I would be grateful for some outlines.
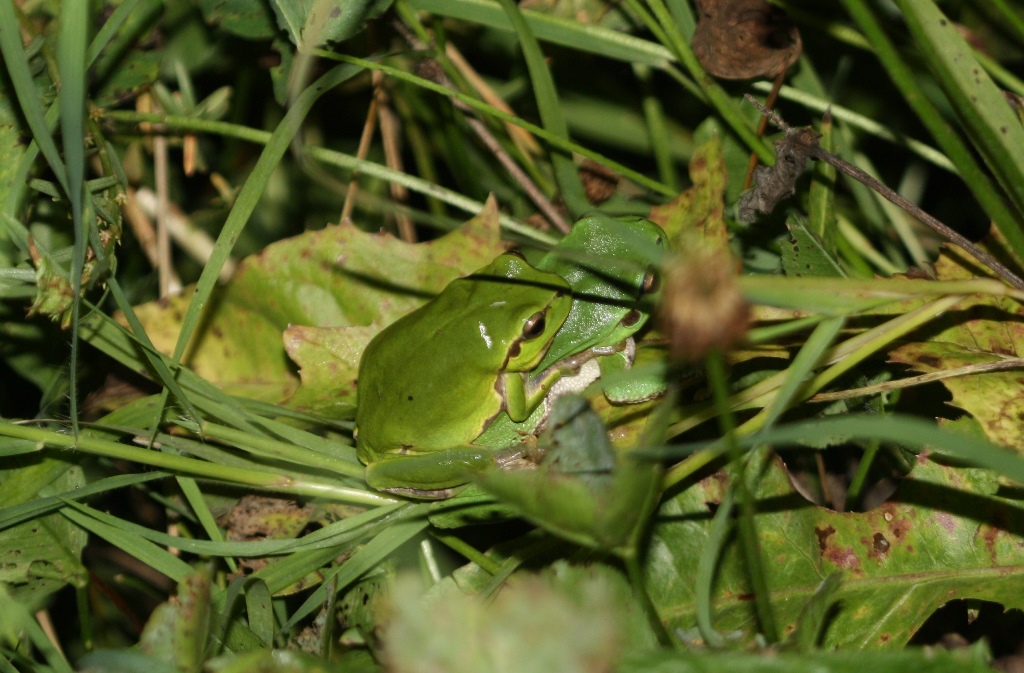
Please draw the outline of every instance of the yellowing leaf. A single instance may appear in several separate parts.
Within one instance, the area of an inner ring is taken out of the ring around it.
[[[297,331],[284,341],[281,335],[291,326],[332,328],[375,325],[384,326],[422,304],[456,277],[469,274],[502,252],[496,202],[490,199],[481,214],[455,230],[428,243],[408,244],[385,233],[366,233],[348,222],[281,241],[243,260],[230,284],[215,293],[205,313],[203,324],[187,350],[184,363],[206,379],[232,393],[276,403],[294,394],[299,384],[285,346],[298,355],[302,368],[331,361],[332,348],[314,355],[310,346],[327,338]],[[161,352],[172,352],[191,293],[187,291],[183,296],[141,305],[135,309],[150,338]],[[351,387],[354,370],[341,364],[314,377],[324,381],[329,375],[338,392]],[[317,407],[307,395],[305,405]],[[303,372],[304,382],[314,372]],[[366,330],[354,334],[368,338]]]
[[[890,353],[890,360],[907,365],[919,372],[929,373],[999,361],[1024,354],[1024,309],[1020,302],[1009,297],[971,295],[933,324],[935,330],[927,335],[927,341],[904,344]],[[1011,370],[975,373],[941,379],[942,383],[952,395],[952,404],[970,413],[979,422],[989,440],[1019,451],[1024,450],[1024,429],[1019,420],[1024,408],[1024,389],[1021,385],[1021,370]],[[935,263],[938,278],[953,280],[974,277],[973,263],[960,249],[950,246]]]
[[[694,185],[665,205],[653,208],[649,218],[664,228],[673,242],[674,249],[683,249],[680,244],[684,245],[694,237],[701,238],[711,249],[728,248],[728,236],[724,214],[724,198],[726,186],[726,172],[721,141],[717,136],[696,148],[689,164],[690,178]]]

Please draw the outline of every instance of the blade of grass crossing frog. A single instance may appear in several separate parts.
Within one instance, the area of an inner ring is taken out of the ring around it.
[[[650,274],[659,266],[669,239],[660,226],[642,217],[614,218],[598,213],[580,219],[558,245],[537,263],[537,269],[555,273],[568,282],[572,290],[574,300],[569,314],[538,367],[539,371],[568,356],[595,346],[611,346],[619,343],[643,327],[653,306],[652,301],[646,312],[636,308],[639,302],[651,299],[644,292]],[[637,309],[636,320],[627,325],[621,324],[627,314]]]
[[[538,42],[516,4],[511,0],[499,0],[515,31],[529,71],[532,87],[544,127],[550,132],[566,140],[569,139],[568,126],[562,114],[555,85]],[[571,155],[555,152],[550,156],[563,200],[573,214],[578,216],[590,208],[574,161]]]

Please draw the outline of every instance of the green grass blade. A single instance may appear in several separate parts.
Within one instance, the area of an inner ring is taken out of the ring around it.
[[[337,553],[341,546],[350,544],[362,538],[376,526],[381,526],[380,521],[394,513],[402,505],[396,505],[368,510],[340,520],[298,538],[223,541],[198,539],[173,535],[146,527],[80,503],[69,501],[64,503],[91,519],[157,545],[196,555],[220,557],[252,557],[273,556],[300,553],[312,550],[333,550]]]
[[[844,7],[860,27],[875,53],[908,104],[917,115],[940,147],[953,163],[977,200],[999,229],[1005,233],[1011,244],[1016,250],[1024,250],[1024,236],[1020,235],[1018,216],[1005,203],[1002,196],[987,174],[977,162],[957,131],[946,121],[934,105],[930,102],[920,84],[918,75],[914,73],[892,43],[879,21],[865,0],[842,0]]]
[[[71,204],[74,233],[74,253],[72,261],[71,280],[73,300],[71,350],[69,372],[70,418],[74,435],[78,434],[77,378],[81,308],[82,275],[84,271],[88,220],[84,211],[85,181],[84,133],[85,127],[85,68],[86,32],[88,24],[88,2],[72,2],[62,5],[57,50],[57,59],[61,80],[60,114],[62,140],[67,176],[66,190]]]
[[[115,459],[128,460],[178,473],[286,493],[315,497],[331,498],[355,504],[373,506],[394,503],[393,499],[366,490],[341,486],[329,478],[304,478],[265,469],[249,469],[230,466],[88,436],[84,434],[76,437],[41,428],[0,422],[0,435],[36,442],[40,448],[69,449]]]
[[[453,98],[481,113],[520,127],[557,148],[567,152],[578,154],[612,170],[648,189],[669,196],[673,196],[678,192],[668,185],[660,183],[583,145],[573,142],[567,138],[558,136],[543,128],[530,123],[517,116],[509,114],[468,95],[447,88],[434,82],[390,66],[345,55],[325,52],[316,52],[321,56],[360,65],[368,69],[380,71],[387,75],[416,85],[444,96]],[[565,108],[565,98],[561,103]],[[413,186],[407,188],[417,191]]]
[[[46,117],[29,69],[19,33],[19,23],[15,14],[12,2],[4,1],[0,3],[0,52],[26,121],[36,142],[65,192],[68,188],[65,168],[56,144],[49,130]]]
[[[218,542],[223,542],[223,535],[215,520],[213,513],[197,482],[194,478],[179,475],[176,480],[189,506],[201,525],[204,532],[211,541]],[[226,562],[231,572],[237,572],[237,565],[233,558],[227,558]]]
[[[45,496],[5,508],[0,510],[0,530],[10,527],[31,519],[51,513],[67,505],[67,501],[80,500],[92,496],[166,477],[167,473],[157,472],[145,472],[147,473],[120,475],[101,479],[71,491],[47,497],[42,490],[39,494]]]
[[[1001,28],[1006,29],[1012,32],[1018,43],[1024,43],[1024,19],[1021,17],[1019,8],[1012,7],[1004,0],[982,0],[979,4],[988,8],[988,12],[993,15],[993,21],[998,21]]]
[[[518,38],[520,48],[527,65],[535,98],[544,128],[555,136],[569,140],[568,126],[562,114],[556,87],[538,42],[516,4],[510,0],[499,0],[509,19]],[[591,209],[583,188],[576,165],[571,155],[553,151],[551,159],[561,198],[575,217]]]
[[[50,130],[56,127],[60,106],[59,99],[45,113],[41,124],[29,115],[28,109],[23,111],[33,133],[33,141],[24,151],[16,172],[18,177],[13,181],[16,186],[5,197],[3,207],[6,214],[12,215],[18,211],[26,191],[25,187],[41,147],[37,138],[45,144],[47,138],[53,143]],[[151,17],[155,3],[159,9],[159,0],[140,0],[146,4],[139,8],[139,0],[132,0],[117,7],[85,51],[87,68],[93,66],[99,55],[115,36],[117,29],[125,25],[138,22],[141,17]],[[5,34],[5,26],[17,26],[16,21],[9,23],[5,12],[11,8],[8,3],[0,3],[0,47],[11,37]],[[27,257],[27,236],[15,231],[12,238]],[[29,71],[15,73],[9,69],[13,83],[17,77],[25,78]],[[20,49],[20,40],[3,49]],[[9,65],[13,62],[4,50],[4,62]],[[60,160],[54,144],[52,156]],[[52,165],[51,154],[43,154]],[[99,73],[103,71],[102,66],[98,66]],[[15,69],[22,68],[15,62]],[[59,177],[63,171],[55,171]]]
[[[568,47],[572,49],[630,63],[639,63],[664,70],[674,58],[671,51],[659,44],[645,40],[617,31],[560,18],[529,10],[521,10],[521,15],[537,39]],[[501,6],[492,0],[407,0],[409,6],[418,10],[507,31],[512,31],[510,19]]]
[[[758,137],[755,131],[739,108],[740,103],[732,98],[702,66],[693,51],[687,39],[683,36],[667,8],[661,0],[648,0],[648,4],[660,23],[670,42],[669,46],[696,81],[713,107],[732,130],[748,147],[751,151],[757,154],[762,163],[773,165],[775,161],[775,152],[764,139]]]
[[[215,287],[222,268],[261,197],[272,174],[287,150],[309,111],[321,95],[359,73],[363,69],[344,64],[333,68],[303,91],[294,101],[292,106],[273,133],[238,196],[226,220],[212,252],[196,286],[195,292],[183,319],[181,329],[172,357],[176,361],[180,361],[199,322],[203,310]]]
[[[916,43],[966,128],[974,145],[1020,214],[1024,211],[1024,128],[1002,93],[975,58],[973,51],[951,22],[931,0],[896,0]],[[1014,228],[1002,230],[1017,253],[1024,252],[1024,230],[1021,219],[1016,219]]]
[[[404,512],[405,516],[400,520],[390,524],[376,533],[371,540],[332,572],[326,574],[322,583],[291,616],[280,630],[285,631],[304,618],[314,613],[326,601],[328,586],[337,592],[350,585],[387,558],[393,551],[413,538],[426,528],[429,524],[426,516],[427,504],[409,505]]]
[[[942,428],[929,421],[903,414],[885,415],[852,415],[804,421],[780,426],[766,432],[737,438],[739,445],[745,448],[767,444],[775,446],[820,446],[839,442],[860,440],[888,442],[915,450],[928,449],[957,457],[970,464],[989,469],[1024,484],[1024,456],[974,435]],[[640,453],[660,458],[685,456],[710,444],[705,442],[699,444],[675,446],[659,450],[644,451]]]
[[[145,564],[176,582],[181,581],[193,571],[188,563],[153,543],[118,526],[107,523],[86,515],[76,509],[79,505],[69,503],[69,507],[64,508],[61,513],[76,525],[105,540],[118,549],[128,554],[134,559]]]
[[[774,398],[767,408],[763,428],[768,430],[791,405],[811,376],[814,370],[821,362],[824,355],[839,334],[846,321],[842,316],[824,319],[815,329],[800,349],[789,368],[785,379]]]

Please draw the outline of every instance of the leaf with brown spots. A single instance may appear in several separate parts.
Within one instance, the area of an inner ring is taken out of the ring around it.
[[[798,29],[790,24],[784,12],[762,0],[699,0],[699,21],[692,40],[693,51],[709,74],[725,79],[748,79],[760,77],[773,78],[788,69],[802,54],[802,42]]]
[[[801,610],[826,576],[840,572],[842,583],[834,596],[836,602],[821,643],[824,648],[902,647],[934,611],[950,599],[976,599],[1000,602],[1007,610],[1024,608],[1024,508],[1019,501],[997,497],[995,480],[988,471],[939,464],[922,454],[891,500],[868,512],[839,513],[807,502],[795,492],[779,459],[772,460],[759,476],[756,493],[758,514],[755,518],[763,567],[778,628],[784,636],[796,628]],[[648,554],[647,587],[669,629],[686,631],[695,627],[694,588],[698,558],[707,543],[711,514],[721,497],[720,475],[712,475],[677,495],[661,507]],[[712,595],[714,626],[721,633],[742,633],[744,640],[754,637],[757,627],[744,555],[734,538],[723,550],[718,562]]]
[[[694,238],[701,239],[709,248],[728,250],[728,232],[726,228],[724,198],[727,180],[726,170],[721,140],[716,136],[695,149],[689,164],[690,178],[693,185],[670,202],[653,208],[649,218],[663,227],[673,243],[674,250],[690,244]]]
[[[301,387],[286,401],[287,406],[326,418],[341,418],[352,417],[357,403],[356,388],[359,364],[364,349],[371,339],[382,329],[378,325],[369,326],[328,328],[300,326],[291,326],[284,331],[285,347],[290,358],[300,366]]]
[[[226,517],[225,526],[226,539],[230,541],[244,541],[285,540],[297,538],[314,519],[316,508],[311,504],[301,504],[293,500],[259,495],[246,495],[234,505]],[[244,576],[263,569],[272,562],[273,557],[244,557],[239,560],[239,573],[235,576]],[[281,594],[293,594],[323,580],[320,571],[313,571],[284,590]]]

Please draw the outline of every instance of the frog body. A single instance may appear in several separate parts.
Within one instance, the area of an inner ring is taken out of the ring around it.
[[[614,218],[598,214],[578,221],[571,232],[533,267],[514,254],[504,254],[471,276],[453,281],[433,300],[387,327],[368,344],[359,367],[356,443],[359,459],[366,464],[366,481],[375,488],[422,498],[448,497],[451,488],[465,483],[482,470],[519,460],[524,452],[520,444],[539,431],[553,399],[562,392],[578,392],[600,375],[630,368],[634,351],[632,337],[648,319],[656,286],[653,262],[668,241],[663,229],[645,218]]]
[[[505,254],[470,276],[453,281],[436,298],[387,327],[369,343],[360,363],[356,433],[358,457],[367,465],[367,482],[377,488],[417,494],[438,491],[466,482],[470,473],[504,460],[503,456],[472,443],[501,411],[518,421],[525,420],[539,406],[557,374],[546,380],[529,380],[527,374],[537,366],[571,308],[570,286],[556,274],[538,271],[514,254]]]

